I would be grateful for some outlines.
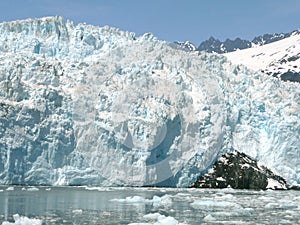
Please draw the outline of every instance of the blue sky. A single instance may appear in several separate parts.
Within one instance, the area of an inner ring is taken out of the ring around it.
[[[123,30],[128,30],[140,35],[146,32],[150,32],[160,39],[170,41],[180,41],[189,40],[198,46],[200,42],[212,36],[222,40],[239,37],[246,39],[250,39],[262,34],[269,33],[288,32],[300,28],[300,0],[1,0],[0,5],[0,21],[7,21],[32,17],[38,17],[56,15],[62,16],[66,19],[72,20],[76,23],[85,22],[90,24],[102,26],[107,25],[117,27]]]

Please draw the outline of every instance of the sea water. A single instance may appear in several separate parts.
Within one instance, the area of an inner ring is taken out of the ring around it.
[[[0,191],[0,224],[7,225],[15,224],[24,225],[46,224],[57,225],[70,224],[74,225],[113,224],[229,224],[300,224],[300,191],[258,191],[223,189],[183,189],[161,188],[109,188],[87,187],[41,187],[1,186]]]

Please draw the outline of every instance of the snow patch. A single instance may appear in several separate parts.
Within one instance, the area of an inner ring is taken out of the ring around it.
[[[267,189],[275,189],[273,190],[278,189],[287,189],[286,185],[279,182],[278,181],[271,178],[268,178],[268,184],[266,188]]]

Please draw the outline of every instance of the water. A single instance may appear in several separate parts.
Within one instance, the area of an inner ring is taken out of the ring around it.
[[[225,189],[221,190],[211,189],[179,189],[157,188],[98,188],[76,187],[41,187],[37,188],[23,187],[0,187],[0,225],[4,221],[14,222],[13,215],[18,214],[27,218],[34,219],[41,219],[43,224],[56,225],[70,224],[74,225],[113,224],[147,223],[152,224],[156,222],[159,224],[218,224],[300,224],[300,191],[252,191]]]

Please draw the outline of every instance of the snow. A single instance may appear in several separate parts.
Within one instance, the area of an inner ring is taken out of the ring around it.
[[[291,36],[275,42],[268,44],[260,46],[255,46],[251,48],[236,51],[224,54],[229,60],[236,64],[242,64],[254,70],[261,70],[273,72],[279,72],[283,73],[289,70],[294,70],[298,66],[300,62],[300,58],[298,58],[300,50],[300,35],[298,31]],[[284,62],[283,58],[286,60],[290,58],[290,60]],[[294,59],[292,60],[292,56]]]
[[[297,134],[300,128],[300,90],[297,84],[286,83],[240,66],[233,65],[225,57],[201,52],[187,52],[173,49],[166,42],[157,40],[151,33],[136,38],[134,33],[121,31],[117,28],[92,26],[85,24],[75,24],[60,17],[51,17],[40,19],[31,19],[0,24],[0,113],[0,148],[5,150],[0,152],[1,184],[127,186],[147,186],[157,185],[177,187],[187,187],[193,182],[217,160],[219,156],[234,149],[249,155],[287,179],[289,183],[300,183],[300,170],[299,165],[300,143]]]
[[[222,177],[217,177],[216,180],[219,181],[227,181]]]
[[[31,218],[21,216],[17,214],[16,214],[12,216],[14,217],[13,218],[15,222],[11,222],[13,223],[6,221],[2,222],[2,225],[42,225],[42,222],[44,221],[37,219],[29,219]]]
[[[266,188],[267,189],[286,189],[285,185],[284,185],[273,179],[269,178],[268,179],[268,184]]]
[[[192,43],[188,41],[183,42],[179,42],[177,41],[175,42],[170,44],[171,47],[177,48],[187,51],[196,51],[197,49],[197,47]]]

